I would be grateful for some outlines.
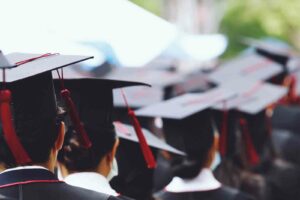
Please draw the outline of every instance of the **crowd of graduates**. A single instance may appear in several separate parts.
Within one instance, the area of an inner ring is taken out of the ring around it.
[[[286,200],[299,198],[300,172],[298,155],[300,140],[297,118],[300,113],[300,102],[297,78],[300,67],[296,52],[288,46],[281,45],[277,42],[246,40],[251,47],[232,60],[221,63],[213,69],[203,71],[199,69],[187,74],[176,70],[176,66],[167,66],[135,68],[120,68],[104,65],[87,72],[82,70],[85,61],[93,57],[75,55],[14,53],[0,56],[0,65],[2,76],[0,95],[0,159],[1,163],[0,184],[0,199],[92,199],[187,200],[215,200],[219,199],[252,200]]]

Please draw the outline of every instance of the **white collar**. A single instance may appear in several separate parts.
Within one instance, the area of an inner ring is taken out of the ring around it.
[[[64,180],[67,183],[71,185],[87,189],[103,193],[115,196],[118,196],[118,193],[114,190],[113,190],[109,184],[108,180],[102,175],[98,173],[94,172],[77,172],[79,173],[74,173],[67,176]]]
[[[12,168],[7,169],[2,172],[1,173],[1,174],[6,172],[18,170],[29,169],[43,169],[48,171],[50,170],[46,168],[41,166],[35,165],[31,165],[33,166],[20,166]]]
[[[205,191],[214,190],[219,188],[221,187],[221,183],[215,179],[214,175],[210,169],[206,168],[202,169],[198,176],[192,179],[183,179],[178,177],[174,177],[170,183],[166,186],[165,190],[169,192],[179,193],[182,192],[186,192]]]

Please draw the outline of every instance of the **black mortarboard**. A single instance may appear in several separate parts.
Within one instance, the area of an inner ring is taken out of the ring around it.
[[[115,80],[104,79],[96,78],[92,76],[86,76],[86,74],[81,74],[77,72],[72,69],[65,69],[63,73],[64,73],[64,86],[70,90],[73,99],[79,114],[81,120],[85,127],[92,127],[97,130],[103,128],[108,125],[111,127],[113,122],[112,120],[113,100],[113,89],[131,86],[146,86],[148,85],[140,82],[135,82]],[[56,79],[56,85],[58,89],[60,86],[60,81]]]
[[[184,155],[185,153],[169,145],[164,141],[156,136],[148,130],[143,128],[143,132],[147,141],[148,145],[152,147],[153,148],[155,148],[163,150],[176,154],[180,155]],[[134,129],[133,127],[126,124],[124,124],[120,122],[114,122],[115,128],[116,126],[116,131],[119,138],[138,143],[139,141],[137,137],[135,133],[134,135]]]
[[[54,54],[37,54],[13,53],[5,56],[4,57],[0,51],[0,67],[3,72],[3,78],[1,86],[0,97],[1,122],[4,138],[17,164],[26,164],[31,162],[30,154],[33,150],[29,147],[21,145],[23,140],[30,140],[31,137],[42,137],[33,134],[39,129],[40,124],[48,120],[55,122],[57,114],[56,103],[52,79],[51,71],[60,68],[86,60],[92,58],[87,56],[74,56]]]
[[[266,41],[250,38],[244,38],[241,42],[245,44],[254,47],[257,53],[270,59],[284,66],[285,67],[287,67],[287,64],[290,59],[295,56],[296,52],[293,48],[286,44],[285,45],[279,44],[281,42],[276,42]]]
[[[118,88],[130,86],[135,86],[139,85],[150,86],[146,84],[139,82],[122,81],[118,80],[101,79],[90,76],[89,77],[81,75],[73,70],[67,69],[64,73],[63,87],[70,89],[72,93],[72,97],[74,100],[72,108],[73,110],[76,109],[77,120],[72,120],[74,128],[79,125],[82,127],[77,128],[77,132],[83,136],[83,143],[91,143],[88,138],[88,132],[90,131],[85,132],[85,129],[94,131],[98,132],[109,133],[113,133],[110,135],[114,135],[113,120],[112,113],[113,115],[113,89]],[[140,142],[141,148],[148,165],[148,156],[153,157],[141,130],[136,118],[132,118],[135,129]],[[57,82],[59,87],[60,79]],[[128,113],[133,113],[130,109]],[[75,114],[71,113],[70,117]],[[87,148],[91,145],[86,145]]]
[[[203,93],[199,93],[187,94],[176,97],[163,102],[156,104],[137,110],[136,112],[138,116],[157,117],[161,117],[164,119],[164,123],[165,135],[168,143],[177,148],[181,150],[186,150],[182,147],[184,146],[183,141],[183,129],[186,128],[187,132],[198,132],[194,129],[197,128],[200,135],[201,134],[202,127],[196,126],[203,123],[203,127],[206,127],[207,123],[211,126],[211,119],[207,119],[207,110],[215,104],[219,102],[223,101],[234,96],[233,92],[219,88],[215,88],[207,91]],[[205,120],[200,120],[205,118]],[[197,125],[196,120],[198,123]]]
[[[171,88],[177,83],[181,82],[184,78],[179,73],[162,70],[146,68],[130,68],[116,68],[109,73],[103,78],[109,79],[137,81],[139,82],[142,81],[151,84],[152,86],[151,88],[137,87],[124,89],[126,96],[131,107],[138,108],[162,101],[170,96]],[[115,89],[114,94],[114,105],[118,107],[126,107],[124,100],[120,91]]]
[[[136,111],[138,116],[151,117],[160,117],[165,118],[176,119],[180,120],[202,111],[218,103],[229,99],[235,95],[235,93],[229,90],[222,88],[217,87],[213,89],[206,91],[202,93],[189,93],[158,103],[142,108]]]
[[[215,71],[211,73],[208,77],[212,82],[220,84],[239,78],[249,78],[253,80],[262,80],[260,81],[268,80],[282,73],[283,70],[281,65],[273,61],[269,58],[256,54],[243,54],[225,63],[218,67]]]

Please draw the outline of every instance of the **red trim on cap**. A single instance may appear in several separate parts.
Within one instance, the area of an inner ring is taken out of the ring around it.
[[[263,59],[265,60],[261,61],[249,66],[241,71],[243,72],[241,73],[249,74],[255,72],[260,69],[267,67],[272,63],[272,61],[268,59]]]
[[[31,58],[14,63],[18,66],[31,62],[41,58],[49,57],[50,56],[59,55],[59,53],[48,53],[35,57]]]

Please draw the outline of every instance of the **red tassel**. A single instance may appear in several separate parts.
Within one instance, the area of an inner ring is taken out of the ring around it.
[[[71,119],[75,127],[75,130],[80,134],[82,141],[83,146],[86,148],[90,148],[92,145],[92,144],[85,130],[77,112],[74,102],[72,101],[70,91],[66,89],[64,89],[61,91],[61,95],[64,99],[67,106],[69,110]]]
[[[12,120],[12,115],[10,107],[11,98],[11,94],[10,90],[5,89],[7,90],[1,90],[0,93],[0,112],[3,131],[5,140],[14,157],[17,164],[22,165],[27,164],[31,162],[31,158],[30,157],[25,150],[20,141],[15,131],[14,126]]]
[[[220,136],[219,149],[221,156],[226,156],[227,150],[227,145],[228,129],[228,111],[226,107],[226,103],[224,101],[224,107],[222,123],[221,132]]]
[[[291,100],[292,103],[297,103],[298,98],[296,90],[296,85],[297,81],[295,76],[291,75],[290,78],[289,94],[289,96]]]
[[[248,129],[248,127],[247,123],[245,119],[240,119],[240,124],[242,131],[243,137],[245,141],[246,149],[247,158],[250,165],[253,166],[257,165],[259,163],[260,159],[256,151],[253,143],[252,140],[250,133]]]
[[[133,110],[130,108],[123,90],[121,90],[121,93],[125,103],[128,110],[128,114],[131,120],[133,126],[137,135],[142,152],[145,160],[149,169],[152,169],[156,167],[156,161],[149,146],[148,145],[146,140],[142,131],[142,129],[136,116]]]
[[[134,111],[129,108],[128,109],[128,114],[131,120],[132,124],[133,125],[138,138],[141,149],[145,160],[149,169],[152,169],[156,167],[156,161],[152,152],[150,148],[147,143],[138,120],[135,115]]]

